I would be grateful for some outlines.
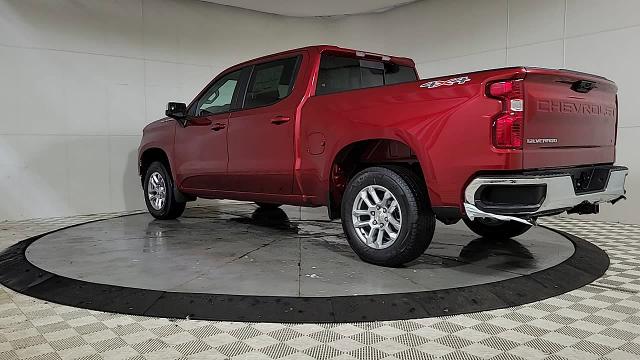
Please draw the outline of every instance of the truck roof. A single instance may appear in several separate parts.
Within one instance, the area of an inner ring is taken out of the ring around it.
[[[415,67],[415,63],[412,59],[405,57],[401,57],[381,54],[367,51],[345,48],[332,45],[313,45],[284,51],[263,56],[249,60],[233,66],[232,68],[240,67],[269,58],[295,52],[306,50],[314,51],[320,53],[327,51],[331,52],[364,57],[378,58],[386,61],[390,61],[397,64],[406,66]]]

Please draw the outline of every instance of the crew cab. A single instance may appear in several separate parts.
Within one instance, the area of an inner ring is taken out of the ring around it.
[[[189,104],[169,102],[165,118],[145,126],[139,150],[139,167],[148,211],[157,219],[173,219],[181,215],[187,202],[200,198],[245,200],[271,209],[284,204],[313,207],[326,206],[331,220],[340,218],[349,244],[364,261],[394,267],[413,260],[424,252],[432,239],[436,219],[449,225],[462,219],[471,230],[484,237],[514,237],[527,231],[539,217],[567,212],[585,214],[598,212],[600,203],[614,203],[624,198],[627,168],[614,165],[618,111],[616,84],[606,78],[574,71],[521,67],[512,67],[419,80],[413,60],[330,46],[311,46],[262,57],[233,66],[214,78]]]

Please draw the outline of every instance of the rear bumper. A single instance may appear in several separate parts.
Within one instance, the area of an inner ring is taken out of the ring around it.
[[[590,182],[598,180],[604,183],[593,191],[593,187],[587,186],[586,190],[576,191],[576,172],[572,170],[556,170],[532,172],[519,175],[495,176],[481,176],[472,180],[465,190],[464,206],[466,214],[470,219],[479,218],[491,218],[499,220],[512,220],[531,224],[537,217],[556,214],[576,209],[580,206],[590,206],[615,201],[624,198],[625,191],[624,187],[628,169],[620,166],[592,167],[600,172],[600,179],[596,179],[596,175],[585,180]],[[579,181],[585,181],[581,177]]]

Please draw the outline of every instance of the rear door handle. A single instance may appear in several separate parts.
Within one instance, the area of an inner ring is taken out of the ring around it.
[[[271,119],[271,123],[275,125],[280,125],[290,121],[291,119],[291,118],[287,116],[283,116],[279,115],[280,116],[276,116]]]
[[[215,123],[211,128],[211,130],[216,131],[222,130],[222,129],[226,128],[226,124],[222,123]]]

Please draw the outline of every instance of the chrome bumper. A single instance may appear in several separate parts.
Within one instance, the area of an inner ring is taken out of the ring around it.
[[[559,211],[571,209],[585,202],[593,204],[605,203],[615,201],[623,197],[625,193],[624,184],[629,169],[623,168],[616,168],[611,171],[605,188],[601,191],[582,194],[575,194],[572,178],[567,174],[543,176],[514,176],[498,177],[492,176],[475,178],[465,189],[465,199],[464,206],[466,214],[471,220],[475,218],[491,218],[506,221],[511,220],[534,225],[534,220],[539,216]],[[532,212],[519,212],[515,214],[497,214],[483,211],[475,205],[475,193],[484,185],[546,185],[546,195],[541,205]]]

